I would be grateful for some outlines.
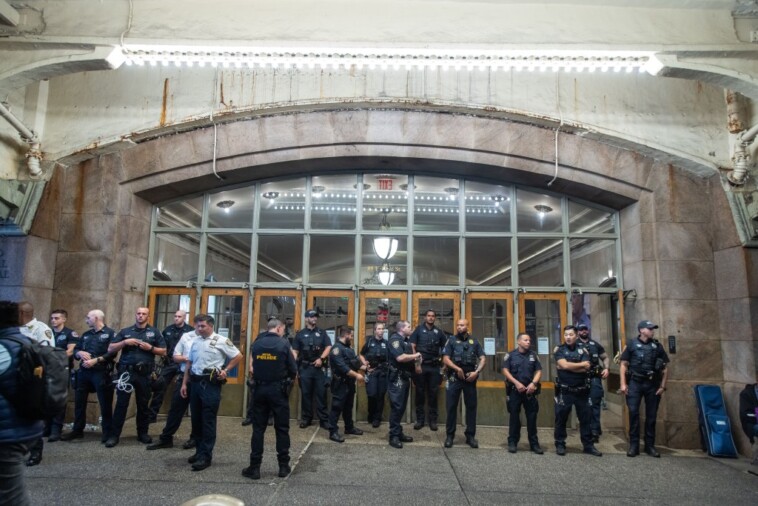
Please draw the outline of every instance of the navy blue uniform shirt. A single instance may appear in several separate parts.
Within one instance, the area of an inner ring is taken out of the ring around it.
[[[297,375],[297,367],[288,340],[273,332],[267,332],[258,336],[253,344],[251,351],[253,362],[253,377],[254,381],[269,382],[280,381],[289,377],[294,379]]]
[[[115,354],[108,354],[108,346],[112,343],[115,336],[115,331],[107,326],[103,326],[99,331],[91,329],[84,333],[78,341],[74,350],[74,357],[80,351],[84,351],[90,354],[92,358],[104,357],[104,361],[112,360]],[[94,368],[103,368],[107,365],[105,363],[95,364]]]
[[[116,343],[133,338],[148,343],[157,348],[166,348],[166,343],[160,331],[156,328],[149,325],[144,328],[139,328],[135,325],[121,330],[113,339],[112,343]],[[122,366],[135,365],[139,363],[153,363],[155,359],[155,354],[149,350],[143,350],[137,346],[125,346],[121,351],[121,356],[118,363]]]
[[[575,344],[572,349],[565,343],[555,348],[554,353],[554,358],[557,364],[559,359],[565,359],[569,362],[573,363],[586,362],[590,361],[589,354],[586,349]],[[571,371],[564,369],[557,369],[558,383],[564,385],[571,387],[582,387],[587,385],[588,372]]]
[[[537,354],[532,350],[527,350],[526,353],[521,353],[517,348],[505,355],[501,369],[507,369],[516,380],[525,385],[527,385],[532,382],[536,371],[543,370]]]
[[[421,353],[423,362],[429,362],[440,358],[441,349],[445,346],[447,339],[446,334],[440,329],[435,326],[428,328],[425,323],[421,323],[414,331],[411,335],[409,340],[411,344],[415,345],[416,352]]]

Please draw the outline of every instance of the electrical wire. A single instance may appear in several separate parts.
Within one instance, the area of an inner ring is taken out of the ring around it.
[[[134,387],[130,382],[130,376],[128,372],[123,372],[118,379],[113,381],[117,389],[126,393],[133,393]]]
[[[212,168],[213,174],[220,180],[225,179],[217,173],[216,163],[217,155],[217,136],[218,130],[217,125],[214,120],[213,113],[214,108],[216,103],[216,91],[218,87],[218,76],[220,71],[218,70],[214,74],[213,90],[210,111],[210,120],[213,126],[214,132],[213,148],[212,159]]]
[[[125,30],[121,33],[120,38],[120,44],[123,50],[125,36],[130,31],[132,27],[133,15],[133,0],[129,0],[129,11],[128,15],[127,26]]]
[[[558,136],[561,128],[564,123],[561,109],[560,100],[560,91],[559,80],[556,76],[556,95],[557,107],[559,115],[559,124],[555,131],[554,144],[554,148],[555,156],[554,158],[555,170],[553,178],[546,184],[549,187],[554,183],[558,176],[559,164]]]

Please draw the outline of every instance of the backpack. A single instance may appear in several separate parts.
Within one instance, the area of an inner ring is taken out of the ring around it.
[[[64,409],[66,405],[69,377],[68,357],[65,350],[50,346],[44,346],[33,340],[28,341],[14,336],[4,336],[4,338],[19,344],[20,348],[16,373],[16,395],[5,396],[21,418],[36,420],[50,418]]]

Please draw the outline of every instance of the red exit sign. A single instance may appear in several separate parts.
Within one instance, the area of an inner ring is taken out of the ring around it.
[[[378,189],[381,190],[385,191],[392,190],[393,188],[393,180],[391,179],[379,179],[378,182]]]

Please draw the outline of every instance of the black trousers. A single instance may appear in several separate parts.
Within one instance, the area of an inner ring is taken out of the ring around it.
[[[429,422],[436,422],[438,419],[438,392],[441,380],[440,365],[423,364],[421,373],[414,376],[415,390],[415,401],[416,421],[424,423],[426,419],[425,414],[425,406],[428,400],[428,418]]]
[[[263,457],[264,443],[264,437],[270,412],[274,414],[274,428],[276,435],[276,447],[278,464],[286,464],[290,462],[289,451],[290,447],[289,426],[289,420],[290,412],[288,395],[279,381],[272,383],[256,383],[253,396],[253,430],[251,444],[250,465],[254,467],[260,466]]]
[[[454,436],[456,431],[458,405],[462,392],[465,404],[465,412],[466,428],[464,434],[468,437],[474,437],[476,433],[477,399],[476,381],[469,382],[456,377],[450,377],[446,383],[446,432],[448,436]]]
[[[150,417],[154,418],[158,415],[164,399],[167,390],[178,373],[178,368],[175,364],[163,367],[160,374],[164,381],[162,389],[152,392],[152,396],[149,407],[150,411]]]
[[[328,413],[326,403],[326,377],[322,369],[311,366],[301,366],[299,383],[301,392],[301,422],[310,423],[313,418],[313,400],[315,399],[316,410],[319,421],[324,424],[328,423]]]
[[[368,422],[372,422],[376,421],[381,422],[383,414],[385,400],[388,384],[388,370],[386,368],[375,370],[366,377],[366,389],[368,408]]]
[[[519,393],[514,387],[507,399],[509,415],[509,431],[508,442],[517,444],[520,440],[521,424],[520,414],[522,405],[526,416],[528,440],[531,448],[538,445],[537,426],[537,417],[539,410],[539,404],[536,396],[532,395],[528,396],[524,393]]]
[[[633,379],[629,382],[626,400],[629,411],[629,419],[630,425],[629,432],[630,446],[639,447],[640,435],[640,407],[643,397],[645,401],[645,432],[644,439],[646,448],[655,444],[655,428],[658,408],[661,397],[655,394],[659,386],[655,381]]]
[[[96,393],[100,409],[102,429],[102,436],[106,439],[111,436],[113,427],[113,386],[108,372],[104,369],[80,368],[77,374],[77,386],[75,394],[75,413],[73,429],[74,432],[82,432],[86,424],[86,411],[88,395],[92,390]]]
[[[192,425],[196,430],[196,453],[199,460],[212,460],[212,455],[216,439],[217,416],[221,398],[221,385],[206,380],[193,381],[189,393]]]
[[[174,435],[180,427],[187,409],[190,405],[192,386],[192,382],[188,382],[187,387],[187,398],[181,397],[181,387],[183,376],[180,376],[176,382],[165,426],[159,438],[164,441],[172,441]],[[198,432],[193,422],[191,428],[190,439],[197,440]]]
[[[566,425],[573,405],[574,406],[579,420],[580,430],[580,438],[584,449],[593,447],[592,435],[590,426],[591,420],[591,405],[589,388],[578,392],[563,391],[556,385],[555,410],[555,418],[554,437],[556,446],[565,446],[567,434]]]
[[[407,403],[410,390],[410,380],[404,379],[396,373],[390,373],[389,378],[388,391],[388,395],[390,403],[389,430],[389,439],[398,438],[403,434],[401,422]]]
[[[338,421],[341,414],[345,425],[346,432],[354,427],[354,422],[352,414],[356,389],[356,384],[354,379],[339,379],[334,376],[331,384],[332,396],[332,402],[329,419],[329,432],[333,433],[338,431]]]
[[[149,427],[149,411],[148,404],[150,393],[150,379],[148,374],[139,374],[135,372],[129,372],[130,378],[129,382],[133,387],[133,392],[135,396],[137,411],[136,417],[137,435],[147,434]],[[111,436],[120,437],[125,421],[130,399],[132,394],[128,392],[116,389],[116,404],[113,416],[113,423]],[[118,371],[122,374],[122,369]]]

